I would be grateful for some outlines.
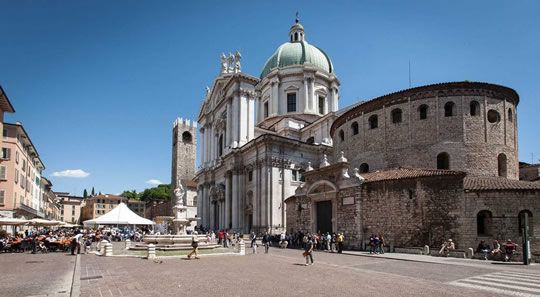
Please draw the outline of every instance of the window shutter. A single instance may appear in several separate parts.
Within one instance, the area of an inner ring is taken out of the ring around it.
[[[4,190],[0,190],[0,204],[4,204],[5,192]]]
[[[5,180],[7,179],[6,174],[6,168],[7,170],[6,166],[0,166],[0,179]]]
[[[7,148],[6,151],[7,151],[6,158],[8,160],[10,160],[11,152],[11,148]]]

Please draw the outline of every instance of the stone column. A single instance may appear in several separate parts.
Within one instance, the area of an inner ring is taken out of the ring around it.
[[[216,204],[212,202],[210,202],[210,215],[209,219],[210,219],[209,223],[210,229],[215,229],[216,224],[215,219],[215,212]]]
[[[260,173],[259,171],[260,169],[258,165],[258,160],[256,160],[255,167],[253,170],[253,182],[256,185],[254,191],[253,195],[252,216],[253,217],[252,228],[256,229],[254,228],[259,225],[259,220],[260,206],[258,200],[259,202],[260,196]]]
[[[197,193],[197,211],[196,213],[199,218],[201,218],[202,212],[202,189],[199,185]],[[200,224],[204,224],[203,223],[201,219],[198,224],[200,227]]]
[[[315,91],[314,82],[315,80],[312,74],[309,85],[310,87],[310,95],[311,109],[312,111],[316,111],[316,106],[318,106],[318,102],[316,100],[315,95]]]
[[[273,116],[279,114],[280,101],[279,90],[279,78],[275,77],[276,78],[273,78],[271,82],[272,86],[272,94],[271,98],[272,102],[271,114],[269,115]]]
[[[304,76],[304,88],[303,93],[304,91],[303,106],[304,107],[303,112],[305,113],[309,111],[310,111],[309,96],[309,86],[308,81],[309,83],[307,76]]]
[[[200,161],[201,167],[204,167],[205,159],[204,153],[205,145],[205,137],[204,128],[201,128],[200,130],[201,148],[201,159]],[[178,137],[181,137],[179,134]]]
[[[226,132],[226,136],[225,145],[227,149],[231,146],[232,140],[231,142],[232,135],[233,123],[238,119],[234,118],[233,119],[232,105],[230,99],[226,99],[227,101],[227,115]]]
[[[205,131],[206,140],[205,143],[205,152],[204,150],[205,156],[205,162],[208,163],[210,162],[210,156],[211,138],[211,128],[210,124],[207,124]]]
[[[255,110],[254,106],[255,104],[255,100],[253,96],[248,97],[248,112],[247,110],[248,117],[248,121],[247,125],[248,129],[247,136],[247,141],[249,141],[254,138],[254,116]]]
[[[266,163],[265,165],[263,160],[263,164],[260,169],[260,216],[259,227],[263,227],[267,226],[267,222],[268,202],[269,202],[268,189],[267,184],[268,186],[268,181],[267,181],[269,177],[267,173],[267,168]]]
[[[225,205],[225,209],[224,213],[225,213],[224,227],[229,230],[229,224],[231,221],[230,213],[232,196],[234,192],[233,183],[231,179],[231,175],[233,175],[232,173],[228,173],[225,177],[226,183],[226,188]]]
[[[232,147],[234,148],[238,146],[239,144],[239,128],[241,119],[240,118],[239,107],[238,109],[239,103],[239,94],[237,91],[234,95],[232,105],[233,110],[232,114],[233,114],[232,135]]]
[[[239,173],[240,172],[236,171],[232,174],[232,190],[231,188],[232,195],[232,199],[231,203],[232,205],[229,204],[229,210],[232,206],[232,228],[235,232],[238,231],[239,225],[239,216],[240,214],[238,210],[239,206],[239,179],[238,175]]]
[[[244,214],[245,202],[246,193],[245,182],[246,170],[242,170],[239,174],[239,182],[238,180],[239,185],[238,189],[238,221],[237,223],[240,230],[244,231],[246,224],[244,223],[245,219],[245,212]]]

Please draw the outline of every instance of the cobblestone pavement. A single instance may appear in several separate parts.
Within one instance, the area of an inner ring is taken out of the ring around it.
[[[401,261],[374,256],[367,257],[319,252],[314,253],[315,265],[306,267],[300,250],[271,248],[269,254],[260,253],[255,255],[249,253],[245,256],[207,256],[199,260],[167,259],[160,261],[121,257],[100,257],[93,255],[83,255],[81,261],[81,296],[297,296],[497,296],[503,296],[507,294],[516,296],[540,296],[540,275],[537,266],[511,266],[514,272],[513,279],[503,280],[506,273],[503,266],[482,263],[477,266],[407,261]]]
[[[0,253],[0,259],[1,275],[0,296],[70,296],[71,287],[76,257],[62,252],[44,254],[38,253],[36,254],[26,253]]]

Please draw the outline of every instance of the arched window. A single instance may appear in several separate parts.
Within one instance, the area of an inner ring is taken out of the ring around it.
[[[470,104],[470,115],[472,116],[476,116],[480,115],[480,106],[478,102],[476,101],[471,101]]]
[[[189,132],[185,131],[187,132],[183,132],[182,137],[182,141],[186,143],[191,143],[192,141],[192,136]]]
[[[305,170],[303,169],[301,169],[298,171],[299,175],[299,179],[301,182],[305,182],[305,175],[304,177]]]
[[[519,212],[518,217],[518,222],[519,234],[523,236],[523,232],[522,228],[524,227],[524,214],[527,213],[528,217],[527,219],[528,223],[528,233],[530,237],[533,233],[533,216],[531,211],[527,210],[523,210]]]
[[[295,41],[298,41],[298,32],[295,32]]]
[[[508,121],[513,122],[513,113],[511,108],[509,108],[508,111]]]
[[[450,169],[450,158],[448,153],[444,152],[443,152],[437,155],[437,169]]]
[[[450,101],[446,103],[444,107],[445,115],[445,117],[451,117],[455,115],[455,103],[451,101]]]
[[[369,117],[368,121],[369,123],[369,127],[370,129],[374,129],[378,128],[378,119],[377,115],[371,115],[373,116]]]
[[[314,137],[312,137],[314,136],[310,137],[305,141],[309,144],[314,144]]]
[[[498,176],[505,177],[507,177],[507,158],[505,154],[503,153],[502,153],[498,155]]]
[[[357,122],[353,122],[351,125],[352,135],[357,135],[359,133],[359,129],[358,124]]]
[[[422,120],[427,119],[428,106],[426,104],[422,104],[418,109],[419,113],[419,119]]]
[[[341,129],[339,133],[340,141],[343,142],[345,140],[344,131],[342,130]]]
[[[395,109],[391,111],[392,119],[392,123],[397,124],[395,123],[400,123],[402,120],[402,110],[400,109]]]
[[[481,210],[477,215],[477,234],[480,236],[488,236],[491,234],[492,228],[492,214],[490,211],[486,210]]]
[[[362,173],[368,173],[369,171],[369,165],[366,163],[362,163],[359,168],[359,172]]]

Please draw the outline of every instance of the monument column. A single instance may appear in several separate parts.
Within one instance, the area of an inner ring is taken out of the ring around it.
[[[239,210],[238,212],[239,204],[239,192],[240,190],[238,186],[239,179],[238,177],[239,171],[234,171],[232,175],[232,190],[231,188],[232,196],[232,203],[229,204],[229,210],[232,206],[232,228],[236,233],[238,230],[239,226],[238,221],[239,223]]]

